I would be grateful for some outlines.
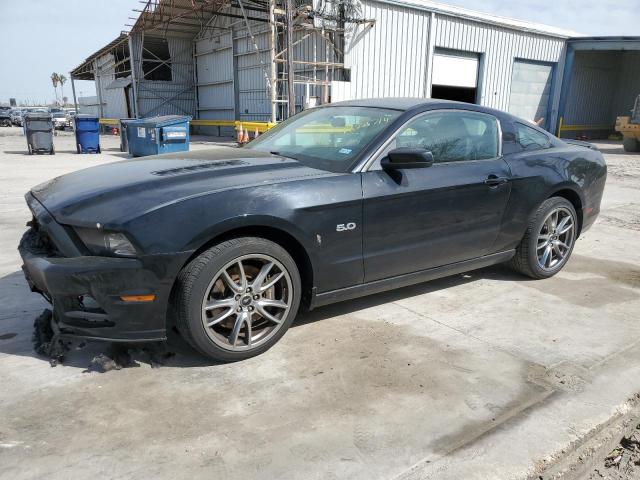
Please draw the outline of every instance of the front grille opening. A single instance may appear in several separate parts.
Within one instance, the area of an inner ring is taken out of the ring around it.
[[[101,307],[95,299],[89,295],[83,295],[78,297],[78,301],[80,309],[86,312],[100,314],[106,314],[106,311],[103,309]]]
[[[65,321],[68,325],[86,328],[93,328],[112,327],[116,324],[109,319],[105,310],[101,308],[97,301],[89,295],[85,294],[77,297],[70,298],[64,306],[65,312]]]
[[[51,239],[44,229],[43,230],[34,216],[31,221],[26,224],[30,227],[25,233],[22,238],[18,249],[26,251],[38,256],[55,257],[60,257],[64,256],[60,253]]]

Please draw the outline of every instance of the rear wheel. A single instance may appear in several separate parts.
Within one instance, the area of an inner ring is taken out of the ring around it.
[[[571,202],[561,197],[553,197],[544,201],[539,207],[530,220],[527,230],[510,263],[515,270],[523,274],[536,279],[548,278],[559,272],[567,262],[572,252],[577,234],[577,215]]]
[[[623,146],[625,151],[630,152],[636,152],[640,151],[640,143],[637,138],[631,137],[623,137]]]
[[[223,242],[204,252],[189,263],[179,275],[176,288],[176,324],[183,337],[200,352],[216,360],[228,362],[249,358],[265,352],[282,337],[294,319],[300,303],[301,285],[300,276],[294,260],[282,247],[263,238],[244,237]]]

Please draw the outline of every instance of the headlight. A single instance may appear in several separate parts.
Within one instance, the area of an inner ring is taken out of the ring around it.
[[[81,228],[75,228],[76,231],[83,242],[92,254],[97,255],[110,255],[131,257],[136,256],[136,250],[124,234],[112,232],[105,232],[97,229]]]

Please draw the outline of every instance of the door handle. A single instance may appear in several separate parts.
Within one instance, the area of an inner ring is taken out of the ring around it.
[[[497,175],[491,174],[484,181],[485,184],[492,187],[500,185],[505,183],[509,180],[505,177],[498,177]]]

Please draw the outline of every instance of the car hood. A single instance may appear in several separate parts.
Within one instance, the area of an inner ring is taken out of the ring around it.
[[[100,222],[106,229],[167,205],[194,197],[232,189],[290,181],[307,177],[334,175],[326,171],[310,168],[292,159],[244,148],[219,147],[214,149],[161,155],[105,164],[81,170],[55,178],[33,188],[31,192],[59,223],[81,226],[93,226]]]

